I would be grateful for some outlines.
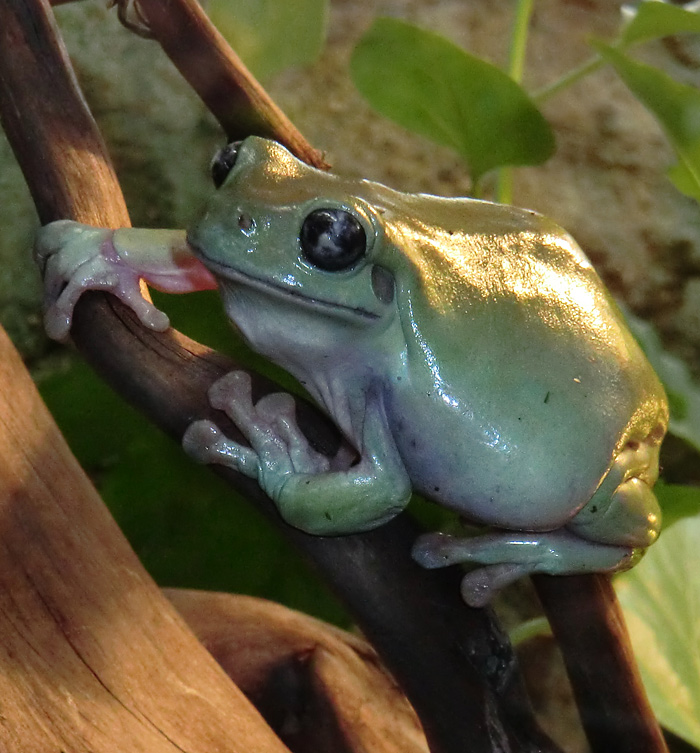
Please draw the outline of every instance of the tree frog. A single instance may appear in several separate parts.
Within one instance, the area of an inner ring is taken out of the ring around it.
[[[212,386],[209,400],[233,419],[249,441],[250,447],[231,441],[212,422],[193,422],[182,440],[187,451],[201,462],[223,463],[257,479],[287,522],[313,534],[332,535],[368,530],[389,520],[405,507],[413,489],[488,530],[473,537],[429,533],[417,540],[412,557],[425,568],[471,562],[461,589],[468,604],[484,605],[497,589],[528,573],[564,574],[619,570],[631,566],[659,534],[660,512],[652,488],[658,474],[659,447],[669,419],[664,390],[590,263],[569,235],[549,220],[533,212],[480,200],[402,193],[374,182],[341,177],[306,166],[276,142],[254,137],[222,149],[211,168],[216,188],[201,217],[188,231],[93,228],[62,220],[41,229],[35,251],[45,277],[47,331],[59,340],[68,336],[73,306],[85,288],[107,289],[129,303],[148,327],[166,329],[167,317],[141,296],[140,279],[172,293],[218,286],[226,313],[252,347],[294,375],[358,451],[359,461],[341,469],[312,449],[296,425],[291,397],[272,394],[253,404],[246,374],[231,373]]]

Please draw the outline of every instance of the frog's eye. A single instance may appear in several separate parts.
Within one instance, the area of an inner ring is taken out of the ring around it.
[[[215,187],[218,188],[222,185],[229,173],[235,164],[241,143],[241,141],[229,143],[217,152],[211,162],[211,174]]]
[[[321,208],[313,211],[304,219],[300,234],[300,241],[304,259],[316,267],[325,271],[340,271],[350,267],[363,257],[366,251],[367,240],[365,231],[361,223],[348,211],[336,208]]]

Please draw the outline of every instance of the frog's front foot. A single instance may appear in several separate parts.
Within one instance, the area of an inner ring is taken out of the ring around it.
[[[115,295],[133,310],[143,324],[157,331],[163,331],[169,327],[168,317],[143,297],[138,273],[122,260],[114,247],[112,230],[94,227],[63,219],[49,224],[40,229],[35,242],[34,257],[44,277],[44,317],[46,332],[53,339],[64,341],[68,338],[74,308],[80,296],[87,290],[101,290]]]
[[[633,564],[640,551],[632,548],[598,543],[586,540],[564,529],[546,532],[497,532],[463,538],[440,533],[425,534],[417,540],[412,553],[414,559],[424,567],[433,569],[460,563],[474,563],[481,566],[465,574],[461,587],[462,596],[469,606],[480,607],[488,603],[498,590],[526,575],[541,573],[558,575],[591,572],[607,572],[625,569]]]
[[[274,501],[279,501],[284,483],[296,474],[317,474],[330,470],[330,460],[311,447],[296,422],[294,398],[286,393],[271,393],[253,405],[250,376],[241,370],[228,374],[213,384],[208,394],[211,407],[223,410],[248,440],[250,446],[243,445],[225,436],[215,424],[207,420],[196,421],[187,428],[182,440],[183,448],[196,461],[207,464],[220,464],[257,479],[261,487]]]

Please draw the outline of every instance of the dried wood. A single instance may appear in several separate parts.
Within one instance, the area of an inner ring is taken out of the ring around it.
[[[151,753],[216,753],[283,753],[287,750],[248,701],[195,638],[143,568],[72,455],[4,331],[0,330],[0,695],[3,700],[0,721],[0,749],[7,753],[147,751]]]
[[[428,746],[417,717],[393,678],[384,669],[375,651],[362,639],[302,614],[263,600],[251,597],[180,590],[166,590],[166,594],[200,640],[234,681],[255,704],[278,734],[293,750],[389,753],[427,753]]]
[[[136,0],[136,6],[151,35],[160,42],[164,50],[222,126],[230,142],[254,135],[276,139],[302,160],[316,167],[329,168],[322,154],[308,143],[252,75],[208,18],[196,0],[180,0],[165,3],[160,0]],[[127,4],[127,0],[117,0],[122,7]]]

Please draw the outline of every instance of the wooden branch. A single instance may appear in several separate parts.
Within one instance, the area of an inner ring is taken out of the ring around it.
[[[0,695],[2,699],[0,746],[4,753],[36,753],[40,751],[70,751],[74,753],[112,753],[116,750],[147,750],[151,753],[251,753],[285,753],[286,749],[251,705],[199,643],[148,576],[67,447],[9,339],[0,328]]]
[[[555,750],[537,730],[523,691],[512,650],[487,611],[469,609],[459,600],[459,572],[426,571],[411,562],[409,552],[417,531],[404,517],[371,534],[332,539],[307,536],[286,526],[285,532],[313,559],[347,604],[409,696],[422,721],[434,753],[462,753],[467,740],[473,753],[492,753],[502,744],[517,749]],[[42,221],[66,217],[108,226],[126,225],[119,192],[98,134],[75,83],[62,48],[56,41],[45,2],[0,0],[0,24],[6,41],[0,47],[0,105],[3,123],[36,201]],[[178,440],[190,420],[212,414],[205,397],[207,387],[232,364],[172,331],[161,336],[143,329],[118,302],[99,293],[84,296],[76,311],[73,337],[81,352],[118,391],[144,410],[148,416]],[[332,442],[327,421],[310,407],[301,405],[304,427],[323,442]],[[279,518],[257,486],[237,474],[223,473],[279,523]],[[206,71],[209,60],[198,55],[193,59]],[[257,378],[256,390],[271,389]],[[217,57],[210,64],[216,70]]]
[[[41,223],[47,223],[57,219],[75,217],[86,223],[111,227],[130,226],[129,216],[102,138],[85,104],[49,8],[42,13],[32,13],[32,3],[4,1],[3,16],[3,40],[0,46],[0,120],[24,174],[34,176],[29,186]]]
[[[341,753],[427,753],[428,747],[417,716],[393,680],[382,667],[376,654],[365,641],[307,616],[266,601],[250,597],[166,589],[166,595],[220,665],[255,704],[273,728],[292,750]]]
[[[274,139],[283,144],[299,158],[311,165],[325,169],[330,167],[319,151],[311,147],[249,71],[210,21],[196,0],[136,0],[139,13],[147,25],[153,37],[160,42],[164,50],[220,123],[230,141],[242,139],[252,134]],[[128,0],[118,0],[121,6]]]
[[[532,579],[562,653],[592,753],[641,753],[667,753],[668,749],[647,698],[634,657],[623,615],[609,576],[603,575],[561,577],[537,576]]]

